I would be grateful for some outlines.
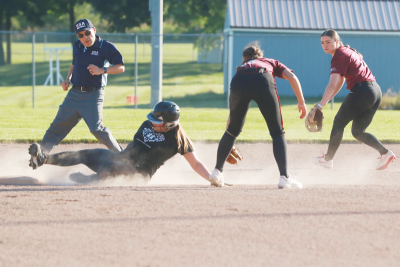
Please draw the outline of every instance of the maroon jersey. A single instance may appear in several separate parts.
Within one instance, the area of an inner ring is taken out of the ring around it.
[[[281,63],[277,60],[266,58],[257,58],[259,59],[254,59],[247,62],[242,65],[239,69],[248,67],[251,68],[257,67],[258,68],[264,68],[273,75],[274,79],[276,76],[283,79],[282,75],[284,70],[287,69],[292,72],[294,72],[292,70],[288,69],[285,65]]]
[[[347,89],[351,89],[356,83],[367,81],[375,81],[375,78],[365,62],[356,52],[347,47],[341,46],[336,51],[332,59],[331,64],[331,74],[336,73],[341,74],[339,75],[344,76],[347,81]]]

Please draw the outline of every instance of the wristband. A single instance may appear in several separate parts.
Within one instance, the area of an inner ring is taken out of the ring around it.
[[[323,107],[320,103],[317,103],[317,107],[321,109],[323,109],[324,105]]]

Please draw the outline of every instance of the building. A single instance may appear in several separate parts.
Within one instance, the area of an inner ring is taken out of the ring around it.
[[[320,34],[327,29],[335,29],[339,34],[344,44],[348,44],[362,54],[384,92],[390,89],[400,91],[400,1],[391,1],[327,0],[227,0],[227,8],[224,31],[225,37],[224,64],[224,83],[225,93],[229,88],[229,84],[236,71],[236,67],[241,64],[243,48],[252,41],[258,40],[264,52],[264,56],[276,59],[294,70],[302,85],[305,96],[321,96],[329,80],[331,55],[325,54],[320,45]],[[277,78],[276,79],[279,95],[294,95],[288,82]],[[338,95],[345,96],[348,92],[342,88]]]

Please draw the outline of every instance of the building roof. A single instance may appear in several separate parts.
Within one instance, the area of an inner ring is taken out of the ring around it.
[[[314,30],[323,30],[330,28],[337,30],[395,31],[400,31],[400,1],[386,0],[381,1],[367,0],[359,1],[361,0],[227,0],[227,15],[225,28],[245,28],[268,29],[291,29]]]

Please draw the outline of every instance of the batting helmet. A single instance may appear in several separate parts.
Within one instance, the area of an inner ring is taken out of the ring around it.
[[[170,101],[162,101],[158,103],[154,107],[153,111],[148,114],[147,117],[152,123],[160,124],[164,124],[165,125],[163,126],[169,130],[174,128],[179,124],[180,110],[179,106],[175,103]]]

